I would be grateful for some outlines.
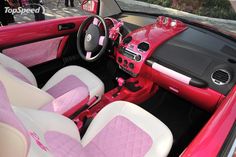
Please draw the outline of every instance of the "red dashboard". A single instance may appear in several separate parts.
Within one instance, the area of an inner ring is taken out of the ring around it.
[[[202,108],[206,110],[211,111],[215,109],[224,96],[223,94],[209,87],[207,83],[195,77],[191,77],[191,75],[183,75],[186,73],[181,73],[168,67],[163,66],[155,62],[155,65],[149,65],[148,61],[156,50],[169,40],[188,29],[188,26],[180,21],[169,18],[170,17],[159,16],[155,23],[145,26],[130,33],[126,36],[120,44],[118,48],[115,52],[116,56],[116,61],[121,69],[128,73],[133,77],[141,76],[147,78],[162,87],[192,102]]]
[[[134,31],[124,38],[123,42],[120,44],[119,48],[116,52],[116,60],[119,65],[121,69],[127,72],[132,76],[135,77],[139,74],[141,69],[147,58],[151,55],[154,50],[164,42],[169,39],[188,28],[187,27],[184,23],[183,23],[177,20],[173,20],[173,19],[160,16],[154,24],[148,25],[135,31]]]

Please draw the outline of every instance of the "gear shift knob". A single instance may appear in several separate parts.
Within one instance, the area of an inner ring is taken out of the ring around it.
[[[120,87],[124,85],[125,84],[125,80],[124,79],[120,77],[116,77],[117,83],[118,81],[118,86],[120,86]]]

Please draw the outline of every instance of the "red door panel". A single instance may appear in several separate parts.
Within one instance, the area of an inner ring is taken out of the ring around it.
[[[60,57],[66,43],[70,34],[77,32],[81,23],[85,20],[86,16],[79,17],[73,17],[57,19],[37,22],[9,26],[0,28],[0,48],[3,53],[29,67],[35,65],[54,59]]]
[[[43,21],[33,22],[31,23],[14,25],[0,28],[0,49],[4,49],[25,44],[43,40],[50,39],[57,37],[69,35],[69,34],[77,32],[81,24],[87,17],[88,16],[82,16],[78,17],[72,17],[57,19]],[[63,30],[59,30],[59,25],[61,25],[62,24],[71,24],[75,25],[71,28]]]

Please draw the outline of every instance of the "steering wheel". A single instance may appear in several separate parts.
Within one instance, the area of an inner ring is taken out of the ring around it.
[[[82,59],[89,62],[93,62],[99,59],[105,52],[108,45],[109,36],[108,29],[104,20],[102,17],[95,15],[88,17],[81,25],[78,31],[77,36],[77,48],[78,52]],[[103,26],[103,30],[99,25],[100,22]]]

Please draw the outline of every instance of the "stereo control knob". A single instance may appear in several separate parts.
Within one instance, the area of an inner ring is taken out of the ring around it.
[[[142,57],[140,56],[142,55],[136,55],[135,58],[136,61],[140,61]]]
[[[129,63],[129,67],[130,69],[134,69],[134,64],[133,63]]]
[[[120,57],[118,57],[118,62],[121,63],[122,63],[122,58]]]

